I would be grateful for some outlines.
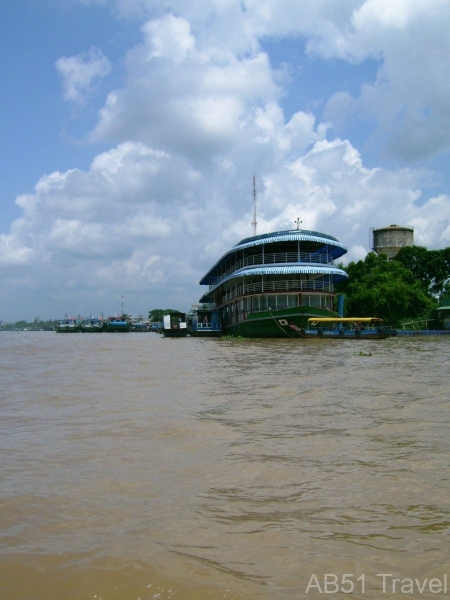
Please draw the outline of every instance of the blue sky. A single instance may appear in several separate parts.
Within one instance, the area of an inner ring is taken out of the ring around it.
[[[291,228],[299,215],[303,227],[335,235],[348,249],[347,260],[360,260],[370,249],[370,229],[395,223],[414,227],[415,243],[430,248],[450,247],[450,199],[448,167],[450,138],[450,4],[443,0],[175,0],[23,0],[0,5],[1,148],[0,275],[0,319],[57,318],[66,314],[116,314],[124,293],[127,313],[146,314],[150,308],[171,307],[186,310],[203,295],[198,280],[225,250],[252,233],[252,177],[256,173],[258,233]]]

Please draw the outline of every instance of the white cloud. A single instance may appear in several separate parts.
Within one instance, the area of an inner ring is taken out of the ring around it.
[[[111,65],[109,61],[98,48],[93,47],[86,51],[72,57],[61,57],[56,61],[55,66],[58,72],[62,78],[64,99],[72,101],[78,104],[84,104],[86,96],[91,92],[95,79],[106,77],[111,72]]]
[[[325,57],[337,57],[351,62],[360,63],[371,57],[379,59],[380,65],[376,80],[362,85],[360,97],[354,99],[353,108],[360,117],[375,119],[378,125],[374,136],[378,143],[385,147],[389,156],[411,161],[433,156],[449,148],[450,132],[450,82],[448,75],[450,60],[450,40],[448,33],[450,22],[450,4],[445,0],[365,0],[353,14],[344,33],[338,37],[322,36],[312,38],[308,45],[310,52]],[[344,97],[341,91],[328,103],[329,111],[337,112],[338,104],[345,109],[349,102],[342,104]]]
[[[149,48],[148,60],[155,58],[167,58],[174,61],[183,61],[195,47],[195,39],[191,33],[189,24],[186,20],[174,17],[173,15],[168,15],[159,20],[147,22],[141,29],[146,35]]]
[[[164,15],[167,8],[162,0],[143,0],[139,2],[122,0],[115,5],[128,16],[134,10],[151,18],[143,30],[148,34],[147,55],[184,58],[196,48],[197,60],[202,56],[206,62],[205,71],[214,59],[221,61],[258,55],[259,41],[266,38],[296,37],[305,40],[307,52],[312,56],[327,59],[337,59],[355,64],[376,59],[379,65],[377,79],[363,84],[359,94],[352,99],[345,90],[336,90],[337,96],[330,100],[328,114],[337,116],[339,126],[353,114],[376,123],[374,139],[391,157],[409,161],[433,156],[450,147],[450,80],[448,76],[450,61],[450,5],[447,0],[336,0],[284,0],[281,8],[279,0],[198,0],[190,2],[172,0],[171,9],[178,17]],[[118,131],[109,122],[119,114],[126,118],[126,110],[145,110],[122,93],[111,96],[97,133]],[[129,93],[146,95],[151,105],[166,94],[170,106],[175,89],[172,82],[171,88],[147,89],[141,83],[140,90],[129,88]],[[192,77],[192,89],[197,89],[201,82],[191,65],[186,74]],[[160,76],[156,69],[149,69],[147,82]],[[238,102],[235,107],[233,123],[240,115]],[[185,124],[182,120],[174,126],[181,129]],[[195,97],[189,100],[202,108]],[[153,109],[155,120],[162,116]],[[249,84],[256,84],[252,77],[248,77]],[[181,73],[173,74],[178,81]],[[209,80],[205,73],[203,83]]]
[[[14,234],[10,235],[0,234],[0,264],[13,267],[22,265],[26,265],[32,262],[34,252],[32,248],[22,245]]]
[[[128,53],[126,62],[128,73],[127,86],[110,93],[100,115],[99,121],[90,138],[96,141],[123,141],[131,139],[140,141],[148,145],[188,156],[194,162],[225,151],[236,143],[241,129],[254,106],[263,106],[277,97],[280,91],[273,80],[267,55],[261,52],[241,59],[232,55],[216,58],[197,49],[184,18],[164,17],[144,26],[145,42]],[[177,38],[173,48],[163,40],[171,39],[173,35]]]

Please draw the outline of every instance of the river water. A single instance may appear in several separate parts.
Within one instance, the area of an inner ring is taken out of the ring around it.
[[[1,332],[0,337],[0,599],[5,600],[179,600],[341,598],[450,598],[450,435],[450,337],[397,338],[375,341],[167,339],[155,334],[57,334],[53,332]]]

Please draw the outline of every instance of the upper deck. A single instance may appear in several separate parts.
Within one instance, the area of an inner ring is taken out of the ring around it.
[[[201,285],[215,286],[221,281],[227,278],[234,272],[246,267],[272,265],[327,265],[347,252],[347,250],[336,238],[319,232],[307,230],[289,230],[285,231],[275,232],[249,237],[242,240],[222,256],[204,276],[200,281]]]

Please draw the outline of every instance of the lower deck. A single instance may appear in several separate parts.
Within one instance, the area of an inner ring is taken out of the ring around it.
[[[326,315],[334,312],[335,306],[335,294],[329,293],[305,293],[291,292],[293,293],[256,294],[234,299],[221,307],[220,313],[223,326],[225,327],[243,322],[250,318],[258,318],[258,314],[263,319],[263,313],[278,311],[290,311],[293,315],[296,312],[303,314],[311,311],[310,316]]]

